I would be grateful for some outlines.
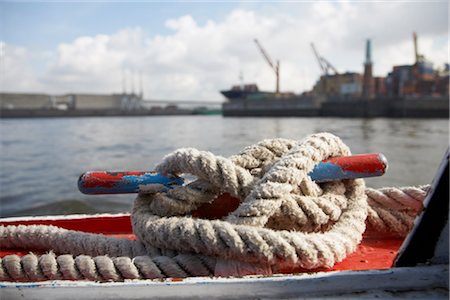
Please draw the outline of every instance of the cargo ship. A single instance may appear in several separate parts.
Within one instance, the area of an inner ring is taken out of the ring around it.
[[[318,108],[315,104],[313,95],[303,94],[297,94],[290,92],[279,93],[264,91],[260,91],[256,84],[247,84],[245,85],[235,85],[229,90],[225,90],[220,92],[229,100],[222,105],[222,112],[224,116],[316,116],[318,113]]]
[[[260,91],[255,83],[241,86],[237,85],[228,90],[220,92],[229,100],[222,105],[222,112],[224,116],[301,116],[310,117],[317,116],[318,112],[318,108],[315,104],[312,95],[305,94],[283,93]]]

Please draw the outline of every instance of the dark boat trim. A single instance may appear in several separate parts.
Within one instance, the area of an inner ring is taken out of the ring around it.
[[[405,240],[401,247],[397,258],[394,264],[397,267],[407,267],[428,262],[437,256],[445,259],[439,263],[449,263],[448,255],[449,251],[449,244],[448,239],[449,235],[448,228],[449,206],[449,148],[443,159],[427,196],[424,201],[424,208],[422,213],[416,220],[415,225]]]

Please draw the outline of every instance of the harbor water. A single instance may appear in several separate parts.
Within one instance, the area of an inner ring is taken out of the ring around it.
[[[81,194],[76,187],[79,174],[89,170],[151,170],[167,154],[180,147],[193,147],[227,157],[237,153],[246,146],[267,138],[280,137],[294,139],[300,139],[311,133],[327,131],[337,135],[350,147],[353,153],[382,152],[389,160],[389,169],[383,177],[366,180],[367,185],[373,187],[419,185],[430,183],[448,146],[448,119],[354,119],[332,118],[224,118],[220,116],[156,116],[152,117],[69,118],[47,119],[22,119],[0,120],[0,211],[2,217],[9,216],[82,213],[121,212],[129,211],[135,195],[115,195],[89,196]]]

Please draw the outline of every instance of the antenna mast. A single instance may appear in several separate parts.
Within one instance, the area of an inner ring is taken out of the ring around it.
[[[125,94],[127,93],[126,88],[126,70],[124,69],[122,69],[122,93]]]
[[[139,84],[140,86],[139,91],[140,97],[142,100],[143,96],[143,85],[142,76],[142,72],[140,69],[139,74]]]
[[[131,70],[131,93],[134,94],[135,92],[135,88],[134,90],[135,85],[134,82],[135,78],[133,77],[135,77],[134,70]]]

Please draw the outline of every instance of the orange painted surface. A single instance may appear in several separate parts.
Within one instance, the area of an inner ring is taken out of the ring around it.
[[[70,218],[58,220],[48,220],[32,219],[24,221],[4,221],[0,220],[0,225],[6,226],[11,225],[52,225],[67,229],[93,233],[102,233],[107,235],[122,234],[132,234],[132,228],[129,215],[113,216],[115,215],[107,216],[97,216],[93,215],[85,218]]]
[[[403,240],[398,238],[387,235],[381,235],[373,231],[368,228],[364,235],[362,242],[354,253],[350,254],[345,260],[337,264],[332,268],[328,269],[306,270],[298,268],[292,268],[288,266],[279,267],[276,273],[295,273],[321,271],[356,270],[385,269],[392,266]],[[110,216],[88,216],[84,218],[69,218],[57,220],[44,220],[40,219],[13,221],[0,221],[0,225],[51,225],[60,227],[71,230],[94,233],[99,233],[120,238],[136,239],[133,233],[129,215],[124,215],[116,216],[112,215]],[[216,199],[213,203],[204,205],[192,213],[193,217],[199,217],[211,219],[217,219],[222,217],[234,210],[239,206],[239,200],[234,198],[227,194],[224,194]],[[37,251],[33,249],[14,249],[0,250],[0,258],[11,254],[24,255],[32,251],[36,254],[40,254],[44,251]]]

